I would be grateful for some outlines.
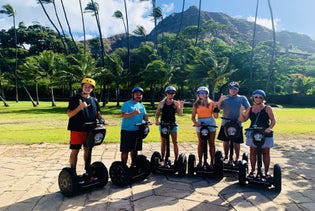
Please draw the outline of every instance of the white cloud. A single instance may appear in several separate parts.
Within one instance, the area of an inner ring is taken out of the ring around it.
[[[114,18],[113,15],[116,10],[120,10],[125,17],[124,0],[95,0],[99,5],[99,12],[102,31],[102,36],[105,37],[125,32],[122,20]],[[16,23],[23,21],[26,26],[32,25],[35,22],[53,29],[40,4],[36,4],[37,0],[2,0],[0,5],[10,4],[16,11]],[[152,18],[150,16],[152,9],[151,0],[141,2],[138,0],[127,0],[128,15],[129,23],[129,30],[131,34],[136,29],[137,25],[142,25],[148,33],[153,29],[154,25]],[[72,32],[76,39],[81,39],[83,33],[79,1],[77,0],[63,0]],[[94,16],[90,13],[84,13],[86,32],[89,36],[98,36],[98,30]],[[0,15],[0,23],[3,30],[12,27],[12,18],[5,15]],[[60,1],[55,1],[60,20],[65,31],[68,31],[65,19]],[[47,12],[58,28],[61,31],[55,15],[54,9],[52,4],[44,4]],[[167,10],[173,10],[175,4],[171,3],[168,5],[163,5],[162,9],[165,14],[171,12]],[[84,8],[90,0],[82,0],[82,7]]]
[[[256,22],[257,24],[265,27],[272,30],[272,23],[271,19],[265,18],[261,18],[257,17],[257,21]],[[280,19],[275,18],[274,21],[275,32],[276,31],[280,30],[278,29],[279,27]],[[255,20],[255,17],[251,16],[246,19],[246,20],[252,22],[256,21]]]

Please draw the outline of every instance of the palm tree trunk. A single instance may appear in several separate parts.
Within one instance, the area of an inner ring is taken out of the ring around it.
[[[4,98],[0,95],[0,98],[3,102],[5,107],[9,107],[9,105]]]
[[[196,32],[195,46],[197,46],[198,39],[199,35],[200,26],[201,12],[201,2],[203,1],[199,0],[199,7],[198,20],[197,33]]]
[[[257,23],[257,19],[259,4],[259,0],[257,0],[256,7],[255,18],[253,32],[251,51],[250,62],[250,69],[249,86],[249,90],[252,90],[253,86],[253,61],[254,53],[255,43],[256,29]]]
[[[130,67],[130,44],[129,29],[129,24],[128,15],[128,11],[127,7],[126,0],[124,0],[125,14],[126,23],[127,35],[126,33],[127,39],[127,48],[128,64],[128,71]]]
[[[179,26],[178,31],[175,38],[171,51],[170,55],[169,64],[171,64],[174,51],[175,47],[176,47],[176,43],[180,32],[181,30],[183,19],[184,10],[185,6],[185,0],[183,0],[181,15],[180,25]]]
[[[81,0],[79,0],[81,15],[82,26],[83,32],[84,42],[83,40],[84,48],[84,56],[86,52],[86,39],[85,24],[83,12],[82,4]]]
[[[79,53],[79,50],[75,41],[73,37],[71,28],[68,20],[66,11],[64,5],[63,0],[60,0],[62,5],[63,11],[68,28],[69,32],[69,33],[73,43],[77,53],[78,51]]]
[[[62,32],[62,38],[63,38],[65,42],[67,47],[66,49],[66,53],[69,54],[69,45],[66,38],[64,30],[59,17],[56,6],[55,1],[51,1],[53,2],[54,12],[55,10],[55,15],[57,19],[59,25]]]
[[[40,3],[43,10],[46,16],[50,22],[52,24],[58,35],[58,37],[59,37],[66,52],[67,52],[67,48],[65,43],[62,37],[60,32],[50,17],[45,8],[41,0],[38,0],[39,4]]]
[[[271,77],[273,74],[273,66],[275,59],[276,43],[275,31],[273,15],[272,9],[271,5],[270,0],[268,0],[268,4],[270,12],[272,23],[273,40],[272,54],[271,57],[269,67],[269,71],[267,79],[266,84],[265,90],[267,90],[268,87],[270,82]]]

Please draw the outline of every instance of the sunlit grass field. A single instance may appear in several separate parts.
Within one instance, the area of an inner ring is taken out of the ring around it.
[[[37,107],[33,107],[31,102],[9,102],[9,108],[0,104],[0,144],[20,144],[49,143],[61,143],[68,144],[69,140],[69,131],[67,131],[67,126],[68,118],[66,112],[68,102],[56,102],[56,106],[52,107],[50,102],[41,102]],[[315,108],[289,108],[283,107],[281,108],[274,108],[274,112],[277,120],[277,123],[274,129],[276,141],[284,140],[288,141],[302,139],[310,139],[315,137]],[[120,122],[121,124],[120,107],[116,107],[116,103],[112,102],[102,108],[102,115],[111,123],[106,127],[107,131],[105,143],[119,142],[120,136]],[[179,125],[179,129],[178,136],[179,142],[196,141],[196,137],[195,130],[190,119],[191,115],[191,106],[186,104],[182,118],[177,116],[177,121]],[[145,140],[145,142],[151,142],[160,140],[157,126],[153,125],[150,128],[150,133]],[[144,103],[150,118],[153,122],[154,118],[155,109],[151,109],[149,103]],[[221,123],[221,118],[217,118],[217,125]],[[244,128],[248,127],[249,122],[245,122]]]

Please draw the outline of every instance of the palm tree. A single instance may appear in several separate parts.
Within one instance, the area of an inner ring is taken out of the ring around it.
[[[125,33],[127,37],[127,49],[128,65],[128,69],[130,69],[130,45],[129,30],[128,17],[128,13],[126,3],[126,1],[124,1],[125,9],[125,14],[126,18],[124,19],[124,17],[121,11],[119,10],[115,11],[113,15],[113,17],[117,18],[122,20],[125,31]],[[125,20],[126,19],[126,22]]]
[[[144,27],[139,25],[137,25],[137,29],[133,31],[134,34],[145,38],[146,36],[146,31]]]
[[[85,24],[82,5],[82,0],[79,0],[79,1],[81,16],[82,25],[83,33],[84,41],[83,39],[84,51],[84,55],[86,52],[86,37]]]
[[[169,64],[171,64],[174,51],[174,50],[176,46],[176,44],[179,34],[180,33],[183,20],[183,17],[185,5],[185,0],[183,0],[181,15],[180,25],[179,26],[178,31],[175,38],[171,51],[170,55]]]
[[[41,0],[43,3],[48,4],[52,3],[54,8],[55,15],[57,19],[57,21],[62,32],[62,37],[68,45],[67,48],[66,47],[66,52],[68,55],[69,51],[68,53],[69,44],[67,42],[67,41],[64,30],[59,17],[56,6],[55,1],[56,0]]]
[[[271,5],[270,0],[268,0],[268,4],[270,12],[272,24],[273,40],[273,45],[271,57],[269,67],[269,71],[266,83],[265,89],[266,91],[268,87],[270,82],[270,79],[273,74],[273,67],[275,59],[276,43],[275,30],[273,14]]]
[[[163,21],[163,16],[162,9],[159,7],[154,7],[151,16],[154,17],[155,29],[155,39],[154,44],[155,48],[157,48],[158,38],[158,34],[156,28],[156,23],[158,18],[161,18]]]
[[[18,54],[17,41],[16,24],[15,18],[16,12],[13,7],[9,4],[7,4],[2,6],[2,8],[4,9],[0,10],[0,14],[7,14],[8,16],[13,18],[14,35],[15,51],[15,70],[14,68],[15,75],[15,79],[16,97],[16,102],[20,101],[19,100],[18,89],[18,81],[16,73],[17,68],[18,64]]]
[[[99,5],[98,3],[91,0],[91,2],[87,4],[87,5],[84,10],[86,12],[88,12],[93,13],[93,14],[95,17],[99,33],[99,39],[101,47],[100,52],[101,55],[100,56],[101,66],[104,67],[104,54],[105,56],[104,48],[104,44],[102,36],[101,26],[99,16]]]
[[[253,31],[252,44],[251,46],[252,50],[251,48],[250,64],[250,75],[249,82],[250,80],[249,86],[249,90],[252,90],[253,74],[253,60],[255,44],[256,29],[257,23],[257,19],[259,4],[259,0],[257,0],[256,7],[255,18]]]
[[[79,50],[73,37],[72,32],[68,19],[66,11],[64,5],[63,0],[59,0],[61,1],[61,3],[63,10],[64,16],[68,27],[69,33],[73,43],[77,53]]]
[[[45,1],[43,0],[37,0],[38,4],[39,2],[45,14],[49,21],[52,25],[56,31],[58,35],[58,37],[59,37],[66,52],[68,52],[68,50],[63,38],[61,35],[60,31],[59,30],[55,24],[50,17],[43,4],[43,1],[45,4]]]
[[[201,12],[201,2],[203,1],[199,0],[199,6],[198,21],[197,30],[195,42],[195,46],[197,46],[197,44],[199,33],[200,26]]]

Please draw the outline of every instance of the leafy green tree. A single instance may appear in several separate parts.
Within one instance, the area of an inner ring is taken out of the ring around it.
[[[16,26],[15,15],[16,17],[16,12],[13,7],[9,4],[7,4],[2,6],[3,9],[0,10],[0,14],[7,14],[10,18],[11,16],[13,20],[14,36],[15,54],[15,67],[14,69],[16,75],[16,72],[18,64],[18,54],[17,39]],[[18,89],[17,75],[15,81],[16,98],[16,102],[20,101],[19,100]]]
[[[169,77],[168,76],[168,69],[165,63],[161,60],[154,60],[148,64],[146,68],[141,75],[145,85],[146,86],[150,87],[150,97],[151,107],[154,108],[155,106],[155,102],[154,100],[155,94],[157,87],[161,85],[161,84],[165,84],[165,81],[167,81]]]

